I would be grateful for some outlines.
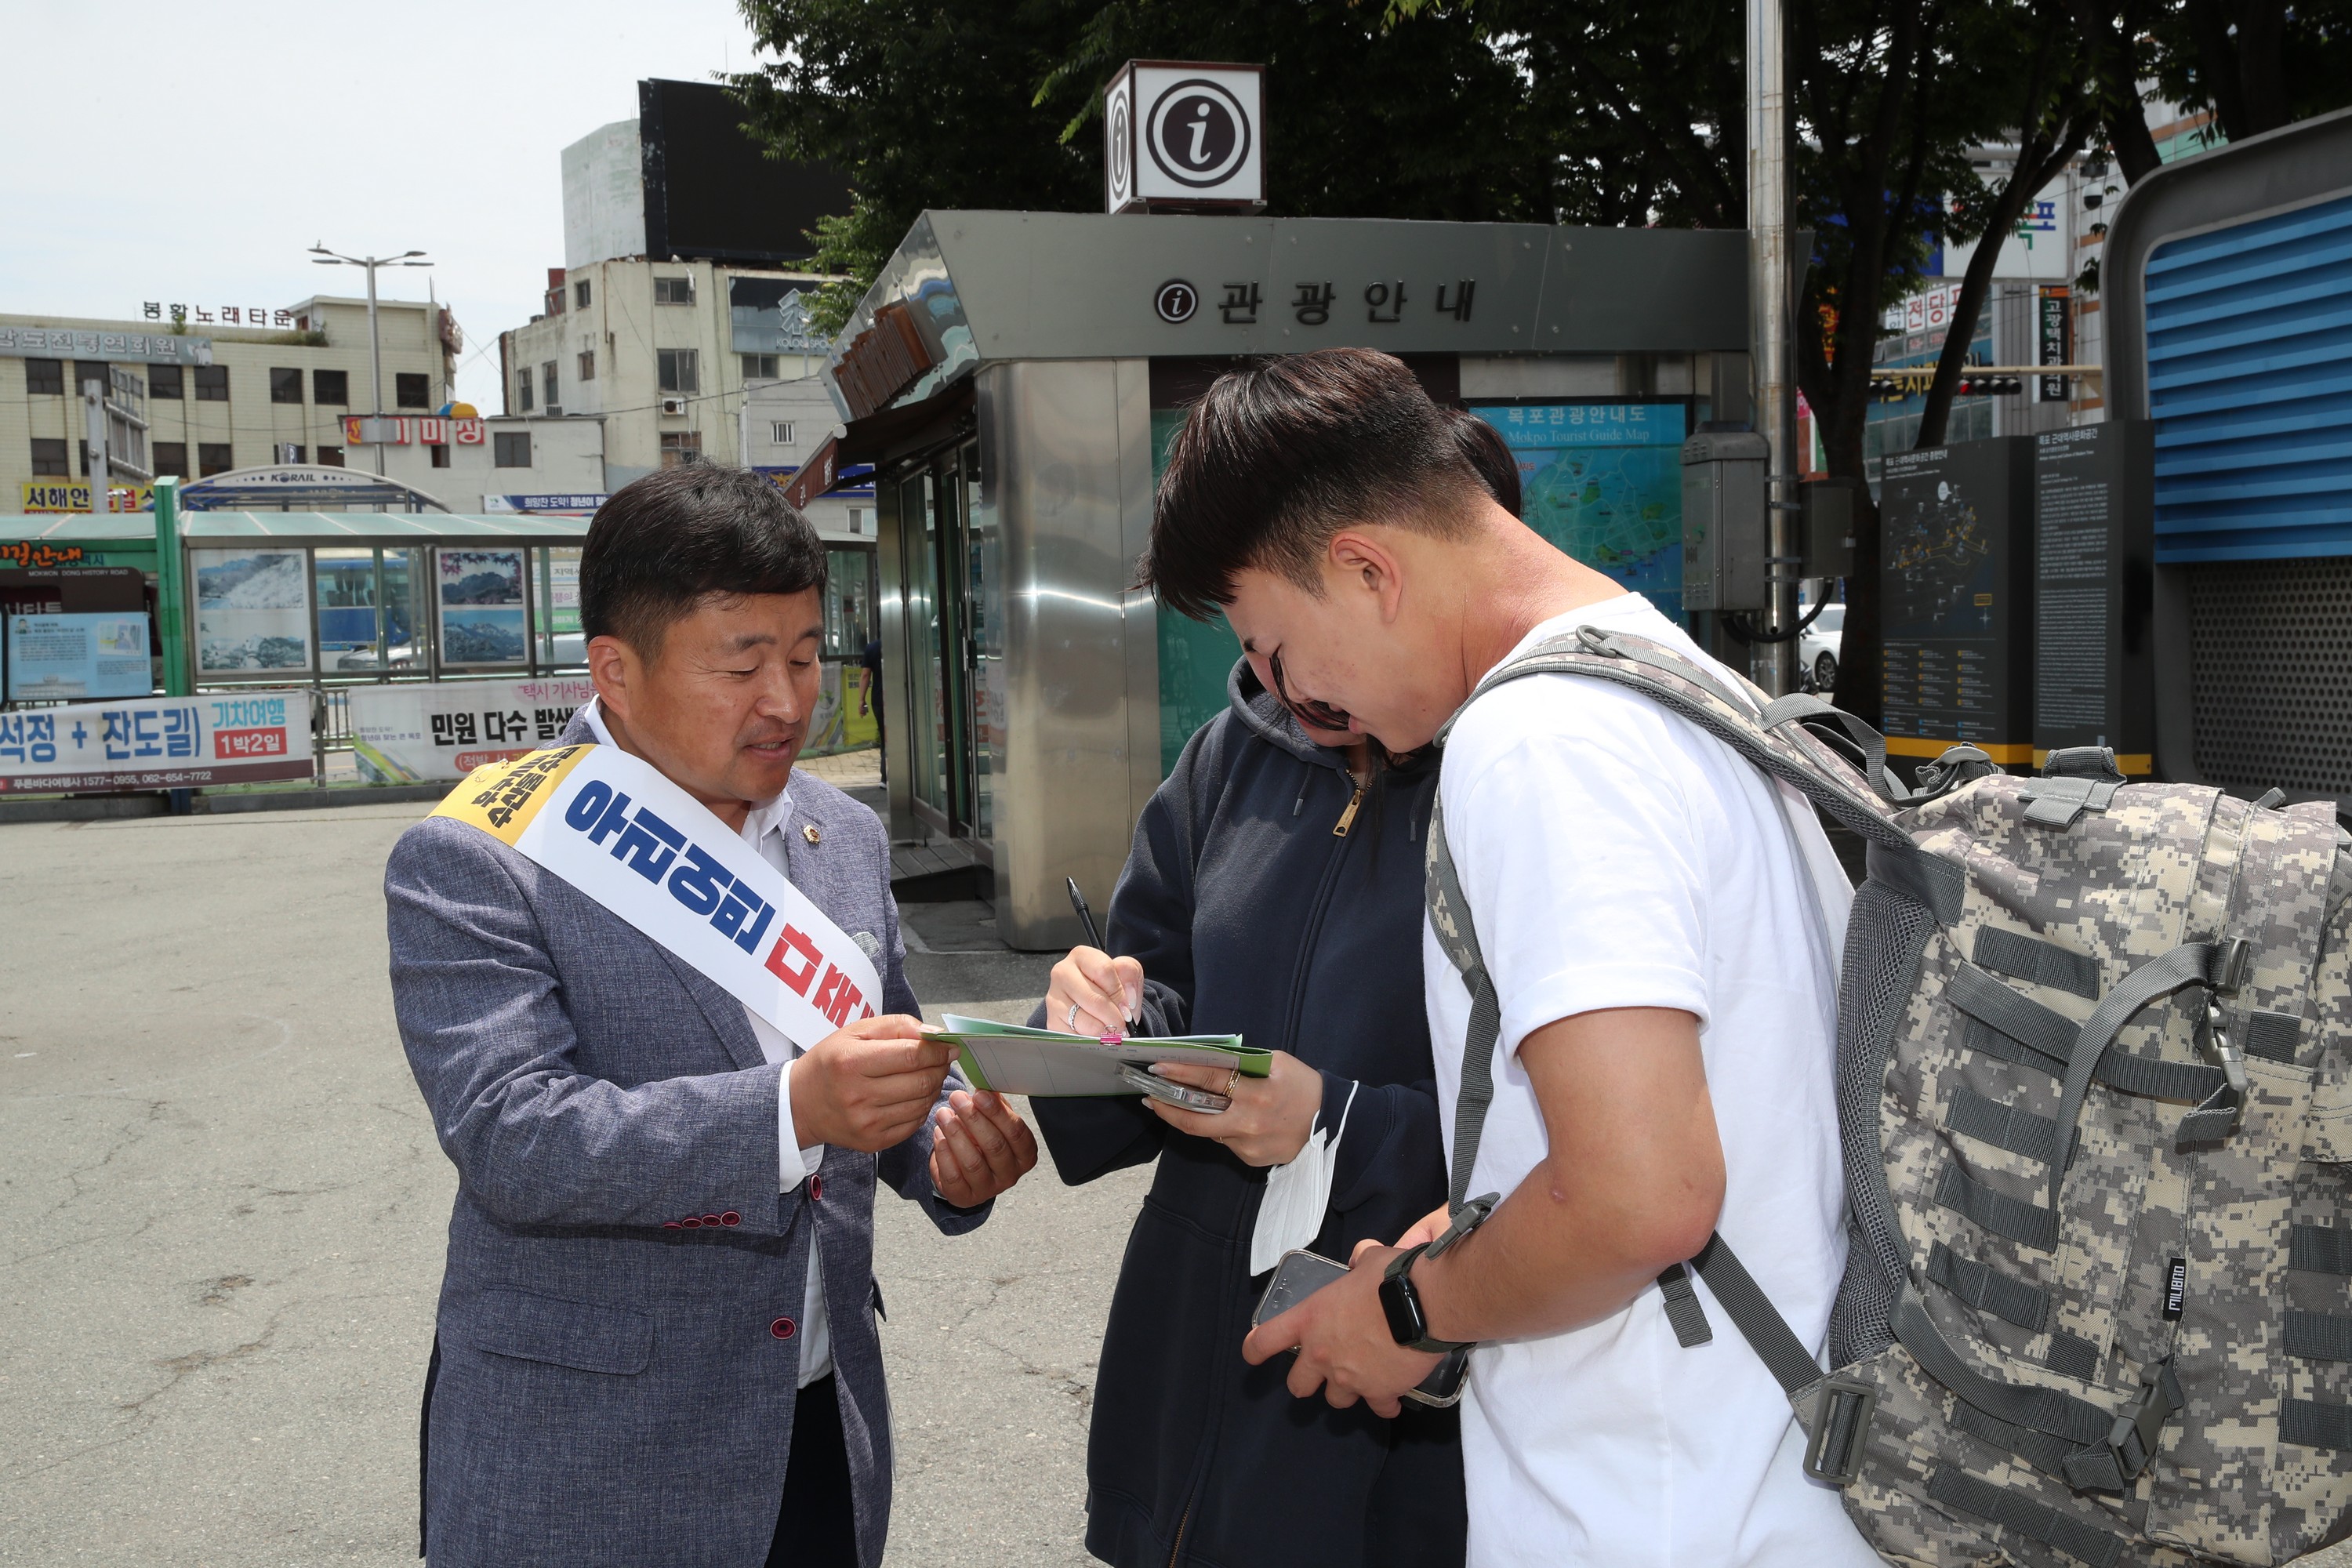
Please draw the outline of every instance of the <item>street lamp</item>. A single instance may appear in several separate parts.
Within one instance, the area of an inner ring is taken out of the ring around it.
[[[310,248],[316,265],[352,265],[367,270],[367,298],[371,353],[371,388],[373,421],[369,433],[380,436],[382,414],[381,362],[375,273],[378,267],[432,267],[432,261],[420,258],[427,253],[415,249],[391,257],[354,257],[334,252],[320,243]],[[372,443],[375,452],[376,471],[380,477],[385,473],[383,444],[379,440]]]

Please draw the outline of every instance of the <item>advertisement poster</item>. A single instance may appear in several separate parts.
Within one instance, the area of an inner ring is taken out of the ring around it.
[[[1526,522],[1563,552],[1644,596],[1667,618],[1679,624],[1683,615],[1680,447],[1688,432],[1684,404],[1473,405],[1471,410],[1498,429],[1518,460]]]
[[[436,551],[441,662],[446,666],[520,665],[527,663],[524,551],[444,549]]]
[[[198,668],[200,674],[256,673],[276,670],[308,670],[310,667],[310,589],[304,552],[299,550],[207,549],[190,552],[196,579]]]
[[[857,664],[830,661],[822,664],[818,698],[803,747],[803,755],[821,755],[871,747],[878,742],[877,724],[870,702],[862,694],[865,672]]]
[[[150,655],[149,619],[145,613],[107,612],[46,615],[17,615],[7,617],[7,698],[11,700],[94,700],[147,695],[154,686]]]
[[[424,683],[352,687],[348,695],[351,734],[361,775],[366,782],[386,784],[458,779],[484,763],[508,760],[553,743],[575,710],[595,695],[592,682],[583,678]]]
[[[310,777],[314,773],[310,692],[299,689],[184,697],[152,696],[127,700],[0,713],[0,795],[31,793],[93,793],[205,786]]]

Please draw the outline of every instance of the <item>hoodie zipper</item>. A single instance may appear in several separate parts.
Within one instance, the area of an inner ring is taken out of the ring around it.
[[[1348,837],[1365,792],[1365,785],[1356,783],[1351,796],[1332,830],[1334,837]]]

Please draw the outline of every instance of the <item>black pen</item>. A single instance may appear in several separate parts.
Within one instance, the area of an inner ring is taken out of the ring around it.
[[[1072,906],[1081,921],[1090,943],[1098,950],[1108,951],[1090,910],[1074,877],[1066,877],[1066,885]]]

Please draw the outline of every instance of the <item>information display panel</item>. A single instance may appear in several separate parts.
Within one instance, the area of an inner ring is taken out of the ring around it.
[[[2153,428],[2147,421],[2119,421],[2043,433],[2034,438],[2035,601],[2036,641],[2033,741],[2037,762],[2053,750],[2074,746],[2111,745],[2126,774],[2146,775],[2153,770]]]
[[[1882,487],[1883,723],[1892,754],[1927,760],[1958,742],[1978,746],[2003,766],[2029,766],[2033,759],[2032,450],[2029,437],[2002,437],[1887,456]]]

